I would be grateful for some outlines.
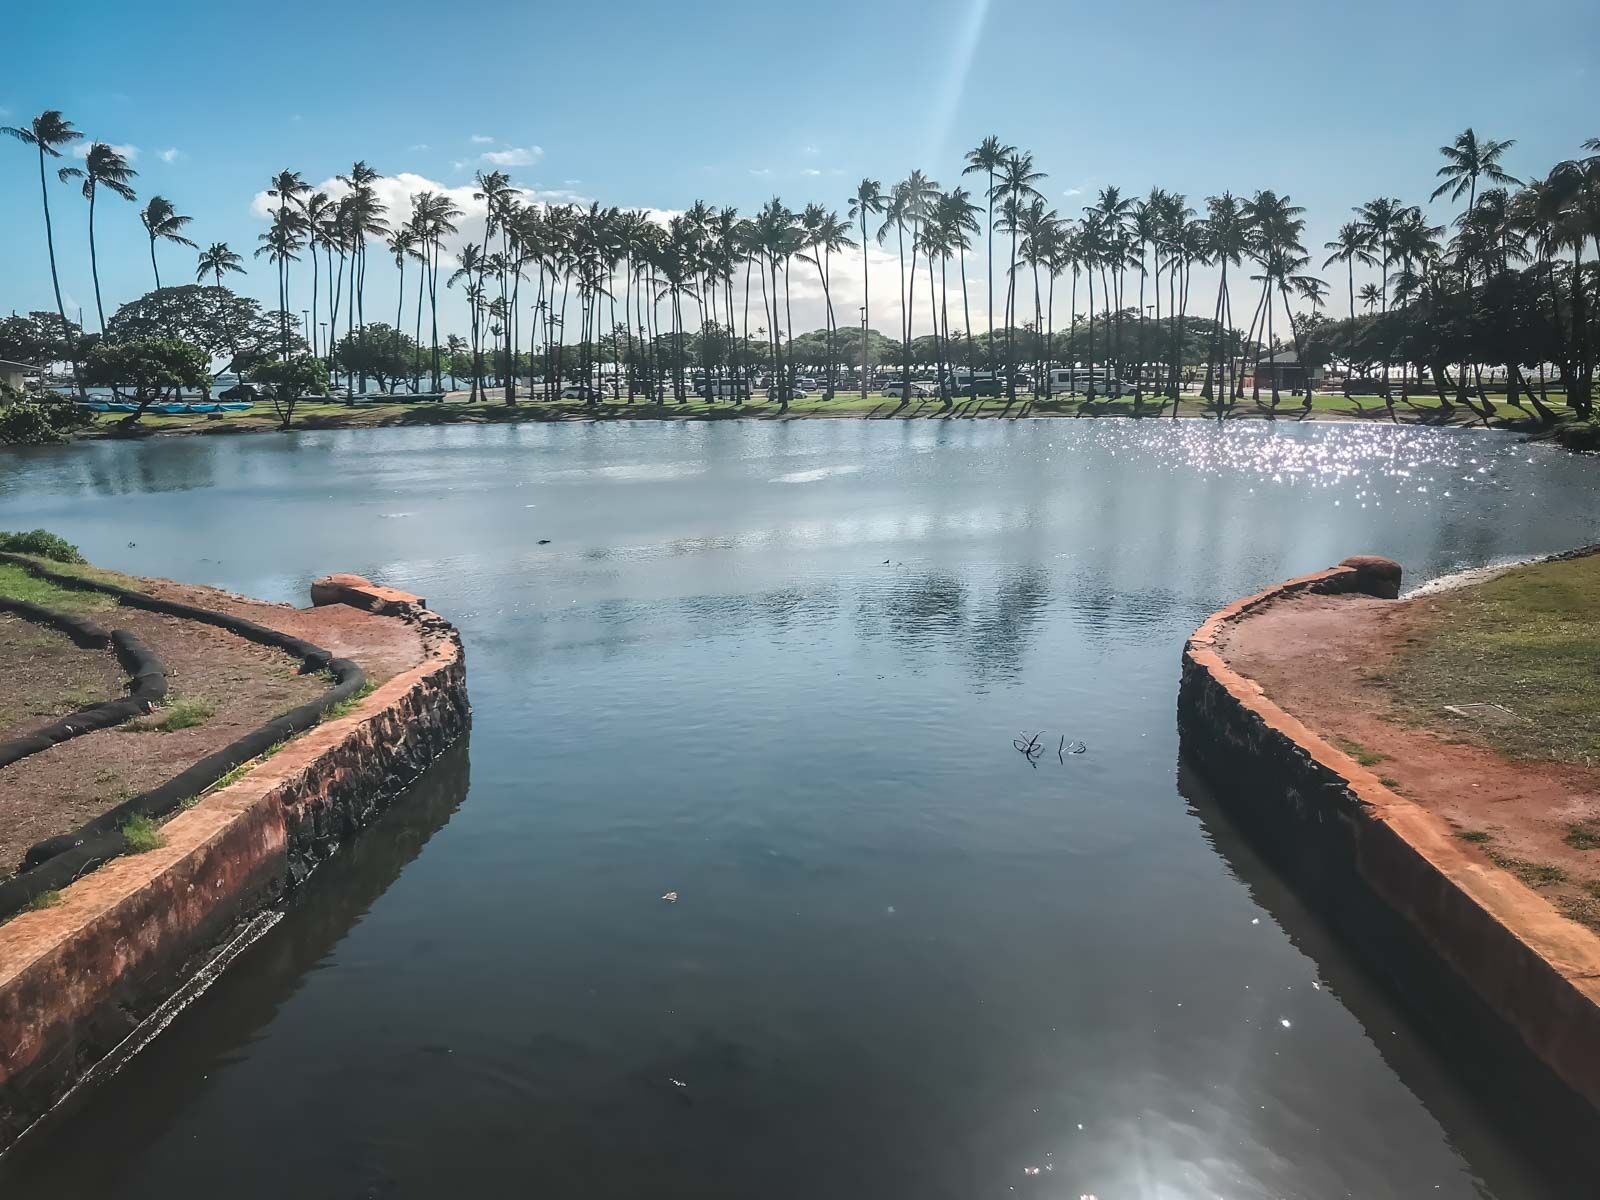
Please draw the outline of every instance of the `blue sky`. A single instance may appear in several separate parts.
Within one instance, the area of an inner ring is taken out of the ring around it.
[[[698,198],[749,210],[776,193],[794,208],[814,199],[842,208],[862,174],[890,182],[917,166],[947,185],[956,181],[963,152],[989,132],[1034,152],[1050,203],[1071,216],[1108,182],[1141,194],[1157,183],[1190,196],[1273,187],[1308,207],[1308,245],[1318,249],[1355,204],[1383,191],[1425,202],[1441,145],[1467,124],[1486,136],[1518,139],[1507,163],[1515,175],[1541,171],[1600,132],[1593,65],[1600,40],[1593,0],[1439,3],[1082,3],[1077,0],[816,0],[803,6],[704,0],[561,5],[465,0],[453,5],[284,0],[268,8],[191,0],[133,6],[111,0],[80,0],[68,5],[28,5],[9,15],[7,67],[0,79],[0,123],[19,124],[43,108],[60,108],[87,136],[137,148],[140,202],[157,191],[193,217],[194,241],[224,240],[248,257],[264,224],[252,203],[272,172],[289,166],[320,183],[362,157],[385,174],[467,188],[474,170],[500,161],[521,186],[626,206],[679,210]],[[26,146],[0,144],[0,311],[51,307],[35,161]],[[152,286],[135,206],[106,197],[99,215],[102,278],[108,309]],[[72,186],[50,185],[64,289],[94,323],[83,204]],[[192,278],[192,251],[162,250],[164,281]],[[393,304],[393,280],[374,261],[368,312]],[[256,263],[240,289],[275,304],[272,270]],[[894,329],[892,286],[875,290],[874,326]],[[821,324],[813,293],[797,291],[796,325]],[[1329,271],[1337,313],[1342,281]],[[445,325],[464,327],[452,304]]]

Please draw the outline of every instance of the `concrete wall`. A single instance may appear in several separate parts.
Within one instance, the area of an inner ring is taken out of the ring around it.
[[[1399,923],[1406,953],[1426,956],[1475,1009],[1487,1015],[1571,1091],[1600,1111],[1600,937],[1559,914],[1542,896],[1463,847],[1439,818],[1382,785],[1376,776],[1275,705],[1256,682],[1233,671],[1217,648],[1220,634],[1258,608],[1296,593],[1398,595],[1399,567],[1385,559],[1350,559],[1336,568],[1292,580],[1229,606],[1208,619],[1185,646],[1179,708],[1184,753],[1200,768],[1220,800],[1268,840],[1294,885],[1335,904],[1374,904]]]
[[[60,906],[17,916],[0,928],[0,1152],[10,1145],[194,974],[242,924],[302,880],[316,862],[362,826],[467,729],[470,720],[461,643],[454,629],[412,597],[343,577],[337,589],[321,591],[318,600],[350,601],[420,625],[427,651],[423,662],[385,682],[348,714],[311,729],[228,787],[209,794],[161,827],[167,844],[147,853],[115,859],[64,890]]]

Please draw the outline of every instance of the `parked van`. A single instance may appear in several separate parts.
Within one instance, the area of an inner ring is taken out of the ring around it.
[[[710,398],[727,398],[744,400],[750,398],[750,387],[743,378],[719,378],[711,381],[706,390],[706,395]]]

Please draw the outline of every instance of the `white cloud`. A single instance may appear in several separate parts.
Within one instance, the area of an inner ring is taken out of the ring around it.
[[[140,152],[138,147],[130,144],[111,144],[110,148],[120,154],[131,163],[137,160]],[[84,141],[76,145],[73,150],[74,156],[80,159],[85,159],[88,154],[92,141]]]
[[[811,168],[804,168],[801,173],[805,176],[812,177],[820,176],[822,173],[819,169]]]
[[[412,209],[412,198],[420,192],[427,191],[449,197],[464,214],[457,220],[458,234],[447,240],[446,247],[452,254],[468,241],[481,241],[484,235],[485,203],[472,195],[478,189],[472,181],[455,187],[411,171],[381,176],[372,185],[392,224],[405,219]],[[571,191],[519,187],[514,189],[524,203],[542,205],[569,203],[587,205],[590,198]],[[255,193],[250,206],[251,215],[261,220],[269,220],[278,206],[278,198],[269,196],[264,190]],[[335,176],[312,186],[335,199],[347,193],[350,187]]]
[[[581,179],[577,179],[566,179],[562,181],[564,186],[569,187],[573,187],[582,183]]]
[[[749,173],[753,176],[764,178],[772,177],[774,174],[773,168],[750,168]]]
[[[170,147],[158,152],[157,157],[163,162],[169,164],[173,164],[181,158],[186,157],[183,152],[175,147]]]
[[[544,153],[541,147],[533,146],[529,147],[513,147],[505,150],[484,152],[481,156],[483,161],[495,166],[505,167],[528,166],[538,161]]]
[[[802,154],[809,156],[815,156],[820,153],[819,149],[814,145],[807,145],[802,148]]]
[[[1080,187],[1072,187],[1063,190],[1062,195],[1066,197],[1073,197],[1083,194],[1084,189]]]
[[[420,152],[429,150],[431,147],[425,143],[417,143],[408,147],[408,152]]]
[[[493,136],[475,134],[470,136],[470,143],[482,145],[493,144],[496,140]]]

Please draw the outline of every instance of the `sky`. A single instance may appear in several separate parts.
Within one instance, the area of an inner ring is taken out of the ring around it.
[[[1108,183],[1138,195],[1157,185],[1186,194],[1197,209],[1208,194],[1274,188],[1305,207],[1313,264],[1353,206],[1382,193],[1426,204],[1441,146],[1469,124],[1483,137],[1517,140],[1504,162],[1514,176],[1541,173],[1600,133],[1595,95],[1600,26],[1593,0],[1351,2],[990,0],[814,0],[802,6],[750,0],[611,0],[604,4],[460,0],[449,6],[410,0],[279,0],[270,9],[200,0],[128,6],[123,0],[74,0],[73,4],[15,6],[0,83],[0,124],[22,124],[42,109],[59,108],[87,137],[123,147],[138,171],[139,205],[158,192],[195,219],[187,232],[201,245],[223,240],[252,262],[249,276],[231,285],[275,308],[275,271],[251,256],[266,225],[264,188],[285,167],[320,185],[362,158],[385,176],[379,191],[399,207],[418,189],[450,190],[470,210],[473,172],[501,168],[534,197],[676,212],[698,199],[751,211],[776,194],[795,210],[814,200],[841,210],[863,175],[890,184],[918,167],[947,187],[958,182],[965,152],[990,133],[1034,153],[1047,202],[1073,217]],[[53,307],[35,152],[7,139],[0,147],[0,313]],[[137,207],[102,193],[96,225],[106,312],[154,286]],[[51,175],[49,190],[64,297],[96,329],[83,198]],[[893,241],[869,256],[874,328],[898,331]],[[392,320],[397,286],[389,257],[374,252],[369,265],[368,318]],[[862,268],[855,253],[833,271],[840,325],[856,324]],[[796,331],[822,325],[821,289],[799,269],[793,277]],[[194,251],[162,246],[163,283],[193,281]],[[982,249],[968,265],[974,328],[985,324]],[[441,299],[441,330],[465,332],[465,302]],[[1333,316],[1347,311],[1342,267],[1326,269]],[[309,308],[309,272],[293,282],[292,308]],[[927,332],[927,292],[919,289],[916,332]],[[1455,216],[1444,200],[1426,209],[1436,224]],[[1058,288],[1057,327],[1068,305]],[[1197,272],[1199,296],[1215,285]]]

